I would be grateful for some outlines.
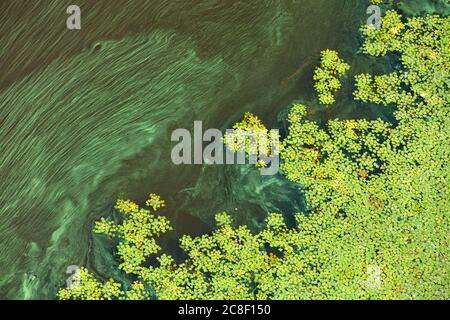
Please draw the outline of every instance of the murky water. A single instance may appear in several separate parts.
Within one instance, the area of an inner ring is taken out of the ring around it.
[[[251,0],[241,1],[207,0],[134,1],[80,0],[1,0],[0,9],[0,298],[53,298],[58,287],[64,284],[67,265],[87,265],[102,276],[112,269],[112,256],[106,243],[91,233],[93,221],[110,212],[115,199],[120,195],[142,202],[149,192],[159,193],[169,202],[164,214],[169,216],[175,228],[169,249],[179,234],[209,231],[215,212],[228,211],[239,221],[256,229],[269,211],[283,212],[288,215],[300,210],[303,205],[301,194],[279,175],[263,177],[249,166],[176,166],[170,162],[170,133],[176,128],[193,129],[193,120],[202,120],[204,128],[228,128],[248,110],[262,118],[269,128],[283,128],[282,115],[292,101],[301,97],[316,111],[318,119],[334,116],[351,117],[363,112],[376,116],[371,109],[361,109],[348,99],[349,85],[336,106],[325,113],[316,108],[310,79],[320,51],[326,48],[338,49],[354,67],[358,61],[354,56],[358,43],[357,27],[366,19],[366,0]],[[75,3],[82,8],[82,28],[79,32],[66,30],[66,7]]]

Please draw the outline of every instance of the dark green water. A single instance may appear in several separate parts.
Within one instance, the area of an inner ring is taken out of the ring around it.
[[[353,66],[355,73],[363,69],[361,59],[354,56],[358,46],[358,26],[367,19],[367,2],[360,0],[287,0],[272,1],[254,0],[241,1],[207,0],[173,1],[1,0],[0,5],[0,291],[0,298],[54,298],[57,288],[64,284],[67,265],[87,265],[101,276],[111,273],[114,267],[110,250],[105,241],[91,235],[93,221],[110,213],[116,197],[122,195],[141,202],[149,192],[159,193],[168,203],[165,213],[176,229],[167,245],[171,247],[179,234],[195,234],[210,230],[215,212],[226,211],[232,213],[238,222],[257,228],[269,211],[283,212],[288,215],[300,210],[303,205],[301,194],[279,175],[262,177],[259,172],[247,166],[174,166],[170,160],[170,133],[177,128],[192,129],[194,120],[202,120],[205,128],[228,128],[248,110],[260,116],[269,128],[283,128],[282,115],[292,101],[301,97],[313,108],[312,116],[322,120],[329,117],[386,116],[381,112],[355,105],[349,98],[350,84],[344,88],[338,103],[325,113],[316,107],[310,79],[320,51],[326,48],[338,49]],[[79,32],[66,30],[66,6],[76,4],[82,8],[82,28]]]

